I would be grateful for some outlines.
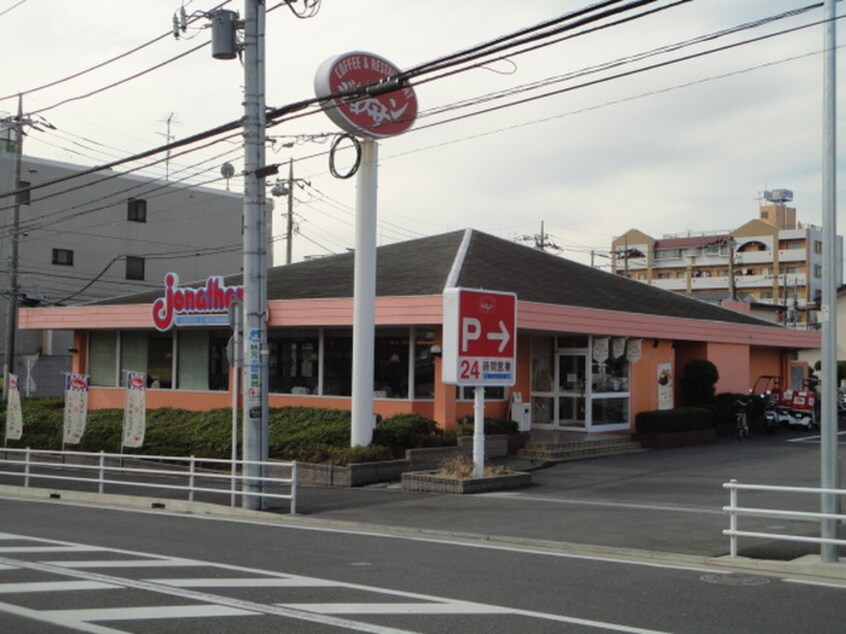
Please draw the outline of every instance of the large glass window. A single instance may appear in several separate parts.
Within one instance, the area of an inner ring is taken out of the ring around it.
[[[415,340],[414,383],[414,399],[434,399],[435,359],[430,350],[435,340],[435,332],[430,330],[421,330],[416,332]]]
[[[127,372],[147,372],[148,338],[148,333],[145,331],[123,331],[121,334],[121,344],[120,385],[125,387],[126,383]]]
[[[117,366],[117,331],[89,331],[88,368],[91,385],[112,387],[116,386]]]
[[[229,338],[229,334],[214,332],[209,333],[208,378],[208,388],[211,390],[229,390],[229,360],[227,356],[227,345]]]
[[[208,374],[209,358],[209,332],[204,330],[183,330],[178,332],[177,381],[177,388],[187,390],[209,390]]]
[[[154,332],[148,334],[148,383],[151,388],[169,389],[173,387],[173,338],[172,333],[164,333]]]
[[[318,394],[319,366],[319,339],[317,330],[295,330],[285,332],[284,336],[271,335],[268,342],[270,353],[270,391],[275,393]]]
[[[408,398],[409,376],[409,332],[407,328],[397,329],[380,328],[376,332],[375,340],[374,373],[374,394],[380,397],[395,398]]]
[[[323,395],[346,396],[351,396],[352,374],[352,341],[351,330],[345,329],[343,330],[326,330],[324,334],[324,352]]]

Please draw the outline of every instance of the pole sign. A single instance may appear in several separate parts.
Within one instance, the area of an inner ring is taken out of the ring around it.
[[[442,379],[445,384],[473,386],[513,386],[516,379],[516,311],[517,299],[515,294],[505,292],[452,288],[444,291],[443,300],[443,348]]]
[[[369,52],[355,51],[331,57],[322,63],[315,76],[314,88],[318,98],[326,98],[321,105],[328,117],[343,130],[351,134],[375,139],[398,135],[408,130],[413,124],[417,115],[417,102],[414,90],[406,85],[385,93],[374,85],[400,74],[399,69],[383,58]],[[350,91],[365,86],[371,86],[368,93],[356,98],[328,98],[333,95]]]

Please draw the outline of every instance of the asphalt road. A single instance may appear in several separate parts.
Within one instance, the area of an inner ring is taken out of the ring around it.
[[[526,545],[372,532],[315,524],[296,527],[272,521],[249,521],[87,507],[62,502],[14,500],[0,498],[0,620],[4,631],[20,634],[75,631],[105,633],[200,632],[479,632],[764,632],[769,633],[842,632],[846,621],[846,586],[838,583],[760,574],[738,573],[681,558],[677,561],[577,551],[563,547],[544,549]]]

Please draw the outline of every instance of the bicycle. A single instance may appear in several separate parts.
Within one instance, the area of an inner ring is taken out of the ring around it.
[[[738,439],[742,441],[747,439],[749,436],[748,416],[749,400],[738,399],[734,402],[738,409],[735,414],[736,424],[735,433]]]

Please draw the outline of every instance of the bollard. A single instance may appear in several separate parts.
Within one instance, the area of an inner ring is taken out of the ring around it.
[[[98,480],[98,493],[102,495],[104,493],[105,475],[105,457],[104,450],[101,450],[100,453],[99,463]]]
[[[736,533],[738,526],[737,514],[735,510],[730,511],[730,529],[731,533],[730,538],[730,554],[731,558],[737,558],[737,537]],[[730,489],[730,508],[735,509],[737,508],[738,495],[737,489],[733,486]],[[733,479],[730,482],[731,485],[737,485],[737,481]]]
[[[190,456],[189,471],[189,501],[192,502],[194,501],[195,473],[195,456]]]

